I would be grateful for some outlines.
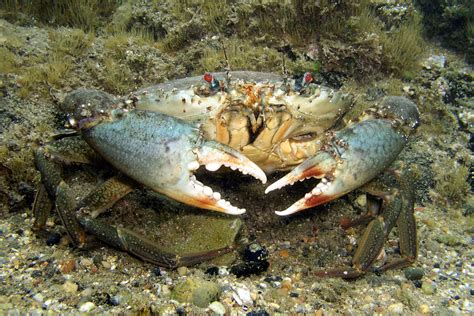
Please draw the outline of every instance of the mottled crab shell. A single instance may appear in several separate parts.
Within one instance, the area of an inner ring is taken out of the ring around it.
[[[299,163],[305,158],[313,154],[318,148],[312,144],[308,147],[302,147],[301,142],[302,137],[313,138],[330,128],[351,106],[351,96],[323,86],[311,84],[304,93],[295,90],[295,80],[284,81],[283,77],[269,73],[242,71],[230,72],[230,85],[227,81],[227,73],[215,73],[213,77],[221,79],[226,89],[202,93],[209,85],[201,76],[191,77],[160,84],[138,91],[133,96],[137,109],[160,112],[198,125],[206,138],[213,139],[239,150],[268,172],[278,169],[285,169]]]

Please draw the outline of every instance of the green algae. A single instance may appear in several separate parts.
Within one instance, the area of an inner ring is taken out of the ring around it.
[[[123,1],[121,0],[106,0],[102,1],[86,0],[66,0],[62,1],[44,0],[6,0],[3,5],[2,16],[11,20],[24,18],[23,14],[26,14],[43,23],[58,26],[69,26],[81,28],[87,31],[93,30],[103,24],[103,19],[111,15],[114,11]]]
[[[470,174],[468,166],[460,165],[456,160],[446,158],[435,166],[435,170],[436,178],[435,176],[436,184],[435,188],[436,196],[439,201],[445,204],[459,206],[465,202],[470,192],[470,187],[468,182],[468,178]]]

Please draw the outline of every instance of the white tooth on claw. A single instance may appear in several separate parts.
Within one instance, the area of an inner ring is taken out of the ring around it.
[[[204,194],[208,196],[213,196],[213,192],[211,188],[207,186],[204,186],[203,191]]]
[[[205,165],[205,168],[209,171],[217,171],[221,166],[221,164],[217,163],[209,163]]]
[[[218,192],[214,192],[213,194],[213,198],[216,200],[220,200],[221,198],[221,194]]]
[[[306,193],[305,195],[305,199],[310,199],[313,195],[310,193]]]
[[[323,192],[319,189],[321,188],[315,187],[312,191],[311,193],[314,195],[318,195],[322,193]]]
[[[321,181],[321,182],[325,184],[329,182],[328,181],[326,178],[322,178]]]
[[[188,163],[187,168],[188,166],[188,170],[193,171],[197,170],[198,169],[200,165],[199,162],[195,161],[191,161],[193,162]]]

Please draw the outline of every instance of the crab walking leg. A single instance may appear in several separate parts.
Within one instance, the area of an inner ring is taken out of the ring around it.
[[[260,168],[239,152],[225,145],[216,142],[203,139],[198,129],[183,121],[160,113],[136,110],[115,115],[93,126],[84,128],[83,137],[103,158],[132,179],[174,199],[197,207],[237,215],[246,211],[238,208],[221,198],[220,194],[197,180],[193,174],[202,164],[210,171],[215,171],[223,165],[252,176],[265,183],[267,178]]]
[[[46,158],[45,154],[42,149],[35,151],[35,164],[37,169],[41,172],[42,176],[41,183],[35,195],[32,211],[34,218],[33,229],[37,231],[42,229],[45,225],[53,206],[52,200],[54,200],[56,193],[56,189],[61,180],[62,174],[62,169],[58,164]]]
[[[85,197],[79,201],[76,209],[94,218],[95,218],[108,209],[134,189],[137,185],[134,181],[122,175],[115,176],[107,180]]]
[[[414,191],[410,182],[406,181],[409,177],[405,177],[401,178],[402,202],[403,203],[401,211],[396,223],[399,235],[399,245],[401,256],[402,257],[387,263],[378,270],[385,271],[389,269],[405,267],[405,266],[409,265],[415,261],[418,255],[418,245],[416,223],[414,212]]]
[[[56,199],[56,209],[63,225],[65,227],[66,231],[72,242],[76,247],[82,248],[87,242],[87,238],[86,234],[84,230],[79,223],[76,216],[76,204],[74,198],[70,192],[71,190],[67,184],[63,181],[61,181],[57,188]]]
[[[317,271],[315,274],[321,277],[332,277],[355,278],[360,276],[366,272],[372,265],[383,249],[384,243],[392,229],[396,224],[399,231],[399,241],[401,258],[395,259],[387,263],[377,270],[382,271],[407,266],[415,261],[417,256],[417,247],[416,224],[413,212],[414,202],[413,187],[407,176],[399,179],[400,188],[387,193],[377,192],[368,192],[383,199],[380,208],[380,214],[373,219],[369,224],[360,240],[356,251],[352,260],[352,266],[328,270]]]
[[[141,259],[163,267],[175,268],[181,266],[189,266],[217,257],[233,250],[229,247],[192,254],[184,255],[180,255],[166,251],[144,237],[130,230],[123,228],[117,228],[107,224],[98,219],[82,218],[78,220],[88,233],[92,234],[105,243],[113,247],[120,249],[136,256]]]
[[[46,224],[48,218],[53,207],[53,205],[44,185],[45,184],[40,184],[35,195],[34,202],[32,208],[33,218],[34,216],[33,230],[38,231],[42,229]]]

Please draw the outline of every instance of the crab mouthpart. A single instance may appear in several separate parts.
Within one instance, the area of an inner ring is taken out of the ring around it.
[[[283,211],[274,212],[278,215],[283,216],[289,215],[308,208],[322,204],[337,197],[336,185],[328,179],[332,178],[337,164],[335,159],[329,154],[325,152],[320,152],[320,153],[308,159],[301,164],[286,175],[268,187],[264,192],[267,193],[284,187],[290,185],[292,185],[298,181],[303,181],[310,178],[316,178],[321,180],[312,191],[305,194],[305,196]]]
[[[209,172],[217,171],[222,165],[233,170],[238,170],[243,174],[250,175],[266,184],[267,179],[265,173],[254,163],[242,154],[235,150],[229,147],[213,141],[204,141],[200,146],[193,151],[198,160],[190,161],[187,166],[189,173],[187,180],[182,190],[181,194],[185,195],[184,199],[180,198],[186,203],[198,207],[218,211],[228,214],[237,215],[245,213],[246,209],[241,209],[232,205],[229,201],[222,199],[220,192],[215,192],[209,187],[197,180],[193,172],[197,170],[200,166],[204,166]]]

